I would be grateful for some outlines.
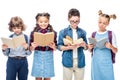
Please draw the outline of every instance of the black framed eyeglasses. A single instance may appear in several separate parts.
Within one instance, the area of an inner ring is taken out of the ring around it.
[[[81,21],[77,20],[76,21],[74,20],[70,20],[70,23],[73,24],[77,24]]]

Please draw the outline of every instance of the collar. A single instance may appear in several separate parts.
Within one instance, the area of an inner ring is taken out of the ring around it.
[[[72,30],[72,28],[69,24],[68,29],[71,30]],[[80,29],[77,25],[76,30],[76,31],[80,30]]]
[[[15,33],[12,35],[17,36],[24,34],[23,33],[22,32],[18,34]]]

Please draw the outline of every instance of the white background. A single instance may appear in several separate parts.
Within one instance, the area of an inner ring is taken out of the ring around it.
[[[35,25],[35,17],[37,13],[42,12],[46,12],[50,13],[51,17],[50,18],[50,23],[59,34],[59,32],[60,30],[68,26],[67,16],[69,9],[73,8],[77,8],[80,11],[81,17],[79,26],[85,30],[86,30],[87,34],[87,37],[90,37],[91,33],[96,30],[98,30],[97,22],[98,16],[98,10],[102,9],[103,13],[111,14],[115,13],[117,15],[117,19],[115,20],[111,20],[110,24],[107,28],[113,31],[116,35],[117,39],[118,49],[120,49],[119,43],[120,44],[119,40],[120,40],[119,32],[120,32],[118,28],[119,28],[120,24],[120,12],[119,5],[120,3],[118,1],[120,0],[62,0],[64,1],[60,0],[0,0],[0,37],[8,37],[11,32],[9,32],[8,27],[8,22],[9,22],[11,17],[16,16],[20,16],[24,21],[27,26],[27,28],[25,32],[24,33],[28,35],[29,35]],[[54,52],[54,56],[55,72],[55,77],[52,78],[52,80],[62,80],[62,70],[63,72],[61,61],[61,54],[63,53],[58,50]],[[0,80],[5,80],[6,74],[6,63],[7,57],[5,57],[1,51],[0,49]],[[86,60],[85,75],[85,79],[83,80],[91,80],[91,71],[90,73],[91,67],[91,54],[87,51],[85,51]],[[114,64],[114,68],[115,80],[120,80],[120,75],[119,77],[120,71],[120,53],[119,50],[116,56],[116,63]],[[29,71],[28,80],[34,80],[34,77],[31,76],[31,70],[32,66],[33,54],[28,57],[29,67]],[[0,45],[2,45],[1,41],[0,40]]]

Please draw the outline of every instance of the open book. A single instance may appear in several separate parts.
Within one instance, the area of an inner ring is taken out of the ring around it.
[[[21,36],[17,36],[12,38],[7,38],[1,37],[1,39],[4,45],[5,43],[9,48],[13,48],[13,49],[23,44],[24,43],[26,43],[24,35],[19,35]]]
[[[90,44],[92,44],[99,48],[101,48],[105,47],[105,44],[108,40],[108,38],[104,38],[97,40],[94,38],[88,38]]]
[[[47,46],[52,42],[54,42],[54,32],[50,32],[43,34],[44,33],[34,32],[34,42],[36,42],[40,45],[38,46]]]
[[[71,37],[67,36],[65,37],[67,38],[63,38],[64,45],[70,45],[68,44],[72,45],[79,44],[83,42],[83,39],[82,38],[76,39],[78,40],[73,40]]]

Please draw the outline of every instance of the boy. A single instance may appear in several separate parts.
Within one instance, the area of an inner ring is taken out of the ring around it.
[[[70,23],[70,25],[66,28],[60,31],[58,41],[58,49],[62,51],[63,51],[62,56],[63,72],[63,80],[72,80],[72,73],[74,73],[74,80],[83,80],[84,78],[84,74],[85,60],[85,56],[83,51],[84,49],[87,50],[87,43],[86,32],[82,29],[78,27],[78,25],[80,22],[80,13],[77,9],[73,8],[69,10],[68,15],[68,20]],[[79,42],[74,44],[66,43],[65,43],[64,39],[68,37],[71,38],[73,41],[72,42],[75,40],[82,39],[82,41],[77,41]]]
[[[7,63],[6,76],[6,80],[16,80],[16,77],[18,77],[18,80],[27,80],[28,74],[28,65],[27,56],[31,54],[30,50],[29,52],[28,40],[28,36],[22,32],[24,31],[26,26],[25,25],[22,19],[23,18],[21,18],[17,16],[14,16],[16,17],[12,17],[10,20],[9,25],[9,31],[13,32],[13,34],[12,34],[8,37],[12,38],[22,35],[24,35],[26,42],[27,43],[22,43],[21,45],[16,47],[15,49],[11,48],[9,48],[7,44],[2,44],[2,50],[4,55],[8,56],[8,59],[6,65]]]

